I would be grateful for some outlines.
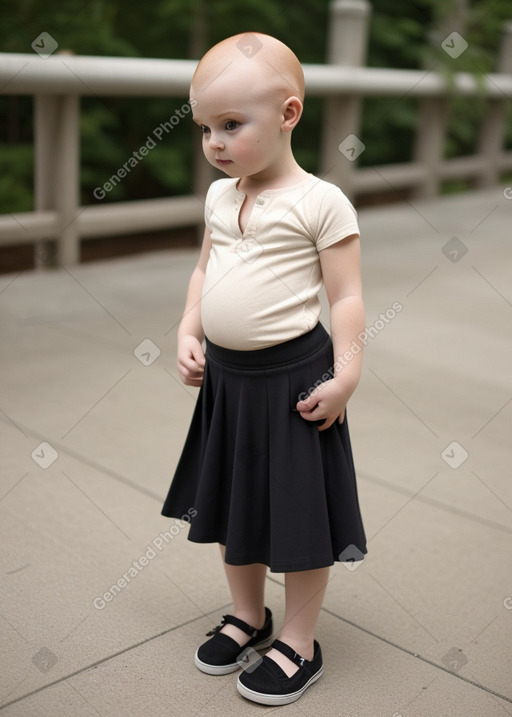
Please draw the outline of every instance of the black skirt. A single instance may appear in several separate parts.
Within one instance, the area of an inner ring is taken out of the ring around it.
[[[240,351],[223,348],[206,339],[206,363],[204,377],[186,441],[161,515],[190,521],[189,540],[200,543],[217,542],[226,546],[225,561],[233,565],[264,563],[274,572],[301,571],[329,566],[338,561],[361,560],[367,549],[360,511],[347,419],[341,424],[337,421],[326,431],[318,431],[319,422],[307,422],[295,409],[295,404],[332,375],[333,351],[330,337],[320,322],[312,331],[292,340],[260,350]]]

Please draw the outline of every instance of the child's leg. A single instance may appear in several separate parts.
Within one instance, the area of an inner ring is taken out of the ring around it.
[[[301,656],[308,660],[313,659],[313,646],[315,627],[323,601],[329,577],[329,567],[312,570],[287,573],[285,577],[285,596],[286,602],[284,623],[278,638],[290,646]],[[266,654],[277,662],[290,678],[299,668],[279,651],[272,649]]]
[[[226,576],[234,604],[233,615],[257,629],[261,629],[265,622],[264,595],[264,585],[267,569],[267,565],[256,563],[248,565],[237,566],[226,564],[224,560],[225,554],[225,546],[220,546]],[[248,635],[234,625],[228,624],[223,627],[221,631],[234,639],[242,646],[251,639]]]

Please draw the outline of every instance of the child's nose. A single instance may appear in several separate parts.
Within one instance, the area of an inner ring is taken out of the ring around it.
[[[210,139],[209,144],[212,149],[224,149],[224,144],[218,136],[214,135],[213,131],[210,135]]]

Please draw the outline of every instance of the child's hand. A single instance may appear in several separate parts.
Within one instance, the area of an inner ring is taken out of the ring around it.
[[[327,429],[338,419],[341,424],[344,420],[346,404],[349,396],[337,380],[331,379],[320,384],[307,399],[300,401],[296,404],[296,408],[304,420],[313,421],[317,421],[325,419],[323,424],[319,425],[317,430],[322,431]]]
[[[198,387],[202,386],[205,362],[205,358],[201,344],[194,336],[186,335],[178,340],[178,352],[177,361],[179,374],[183,382],[187,385]]]

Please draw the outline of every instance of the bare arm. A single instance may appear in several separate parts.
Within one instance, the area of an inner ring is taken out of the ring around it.
[[[211,245],[210,230],[205,229],[201,252],[198,262],[190,278],[184,312],[177,334],[178,342],[178,354],[177,358],[178,370],[183,381],[187,385],[201,387],[203,378],[205,359],[202,347],[204,336],[201,320],[201,296]]]
[[[338,417],[341,422],[344,417],[346,404],[359,382],[362,362],[362,351],[356,337],[364,330],[364,312],[360,264],[360,245],[358,235],[352,235],[319,252],[324,283],[330,307],[330,318],[334,357],[333,378],[321,384],[311,397],[303,401],[299,401],[296,406],[304,419],[314,421],[325,419],[319,430],[324,430],[330,427]],[[356,352],[352,351],[355,345],[361,350]]]

